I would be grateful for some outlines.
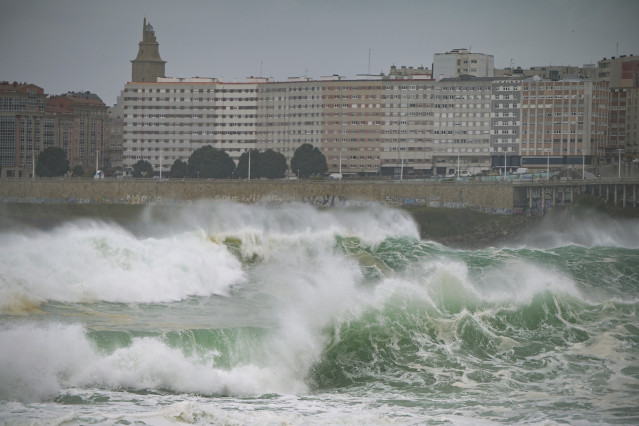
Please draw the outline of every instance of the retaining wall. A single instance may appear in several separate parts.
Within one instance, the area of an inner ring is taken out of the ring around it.
[[[515,190],[511,185],[490,183],[442,182],[434,183],[403,181],[328,181],[300,180],[265,180],[247,181],[225,180],[159,180],[153,179],[99,180],[61,179],[0,179],[0,202],[81,203],[110,203],[135,204],[188,202],[199,199],[218,199],[244,203],[267,202],[303,202],[323,206],[377,202],[393,205],[422,205],[435,207],[470,208],[487,212],[508,214],[512,212]]]

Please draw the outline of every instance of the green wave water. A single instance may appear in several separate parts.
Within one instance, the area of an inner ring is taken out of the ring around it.
[[[419,238],[411,218],[392,209],[318,211],[301,205],[274,207],[203,203],[175,213],[176,226],[155,226],[147,213],[130,227],[102,221],[69,221],[49,229],[33,228],[3,231],[0,241],[0,419],[7,424],[438,424],[515,423],[630,424],[639,422],[639,245],[584,244],[584,223],[576,223],[580,244],[573,243],[562,228],[563,242],[545,245],[536,240],[518,247],[456,250]],[[630,241],[639,233],[639,226],[631,221],[625,231]],[[597,232],[610,232],[595,226],[590,242],[601,241]]]

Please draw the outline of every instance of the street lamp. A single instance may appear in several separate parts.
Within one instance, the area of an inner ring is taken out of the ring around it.
[[[507,150],[508,148],[506,146],[504,153],[504,178],[506,178],[507,174]]]
[[[545,150],[547,154],[547,176],[546,180],[550,179],[549,178],[549,158],[550,150],[548,149]]]
[[[623,150],[621,149],[617,149],[618,151],[618,156],[619,154],[618,161],[618,178],[621,178],[621,154]]]

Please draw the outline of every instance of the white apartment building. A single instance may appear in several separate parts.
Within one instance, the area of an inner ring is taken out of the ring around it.
[[[123,93],[124,119],[124,168],[130,168],[140,159],[148,161],[166,176],[175,160],[187,161],[194,150],[207,145],[226,151],[237,164],[240,155],[250,149],[272,150],[282,153],[289,162],[297,148],[306,142],[318,147],[326,157],[330,173],[356,174],[364,176],[421,176],[453,174],[465,170],[473,175],[493,168],[542,167],[549,157],[553,165],[573,164],[583,157],[605,156],[608,95],[606,84],[583,80],[542,81],[538,78],[479,78],[465,76],[439,80],[348,80],[340,79],[312,80],[305,77],[282,82],[254,79],[246,83],[223,83],[213,79],[193,79],[159,78],[157,83],[128,83]]]
[[[521,100],[522,78],[502,78],[500,79],[493,79],[492,84],[490,136],[491,141],[490,145],[493,158],[491,166],[503,172],[520,166],[521,124]]]
[[[449,52],[443,53],[435,53],[433,57],[433,67],[432,74],[433,78],[438,79],[458,77],[464,75],[469,75],[477,77],[494,77],[494,56],[481,53],[472,53],[467,49],[454,49]]]
[[[127,83],[123,93],[124,123],[123,140],[123,167],[127,170],[140,160],[145,160],[151,163],[155,170],[167,174],[175,160],[187,161],[194,150],[206,145],[224,150],[237,162],[242,152],[256,148],[257,87],[257,83],[221,83],[215,79],[199,78],[184,79],[178,78],[158,78],[156,83]]]
[[[268,82],[258,85],[257,97],[256,134],[256,148],[262,151],[270,149],[283,154],[289,163],[295,150],[304,143],[309,143],[316,147],[320,148],[322,129],[322,85],[318,82],[305,77],[291,78],[286,82]]]
[[[433,84],[434,88],[432,109],[433,113],[433,141],[432,145],[435,174],[453,174],[460,170],[466,170],[474,174],[489,169],[491,164],[491,115],[492,79],[486,78],[456,78],[442,80]]]

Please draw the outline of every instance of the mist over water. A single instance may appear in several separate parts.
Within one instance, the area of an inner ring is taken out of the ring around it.
[[[94,215],[73,215],[51,222],[30,218],[0,231],[0,419],[17,423],[36,421],[112,424],[120,422],[217,424],[367,424],[564,422],[590,424],[639,422],[639,320],[639,223],[594,216],[555,218],[532,231],[521,245],[471,251],[451,249],[419,238],[418,228],[406,212],[381,206],[322,210],[299,204],[276,206],[202,202],[165,209],[151,206],[126,215],[107,211]]]

